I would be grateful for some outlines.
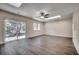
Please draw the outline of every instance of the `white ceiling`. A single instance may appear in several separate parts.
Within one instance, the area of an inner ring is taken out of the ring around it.
[[[7,3],[0,3],[0,8],[7,11],[18,14],[29,17],[33,18],[33,19],[38,16],[37,13],[38,12],[44,10],[48,12],[48,13],[52,15],[50,17],[56,16],[57,15],[61,15],[62,17],[63,18],[68,16],[72,14],[72,12],[78,8],[79,6],[79,4],[77,3],[24,3],[19,7],[18,8],[11,5]],[[38,19],[37,18],[37,20],[38,20]]]
[[[9,3],[9,4],[18,8],[23,4],[21,3]]]

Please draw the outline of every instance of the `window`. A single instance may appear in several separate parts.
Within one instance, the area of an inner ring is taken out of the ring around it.
[[[36,23],[33,23],[33,30],[40,30],[40,24]]]

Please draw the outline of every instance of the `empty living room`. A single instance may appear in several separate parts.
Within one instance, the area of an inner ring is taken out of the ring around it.
[[[0,3],[0,55],[78,55],[79,53],[79,3]]]

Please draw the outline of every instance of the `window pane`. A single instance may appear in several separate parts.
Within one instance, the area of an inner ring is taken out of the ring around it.
[[[33,30],[37,30],[37,23],[33,23]]]
[[[40,24],[38,24],[38,30],[40,30]]]

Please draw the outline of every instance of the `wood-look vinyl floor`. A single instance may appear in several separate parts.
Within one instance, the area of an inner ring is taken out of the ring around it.
[[[15,41],[9,42],[0,46],[0,55],[77,55],[77,53],[73,44],[72,39],[68,38],[53,36],[49,36],[45,35],[47,36],[43,35],[45,36],[40,36],[28,39],[23,39]]]

